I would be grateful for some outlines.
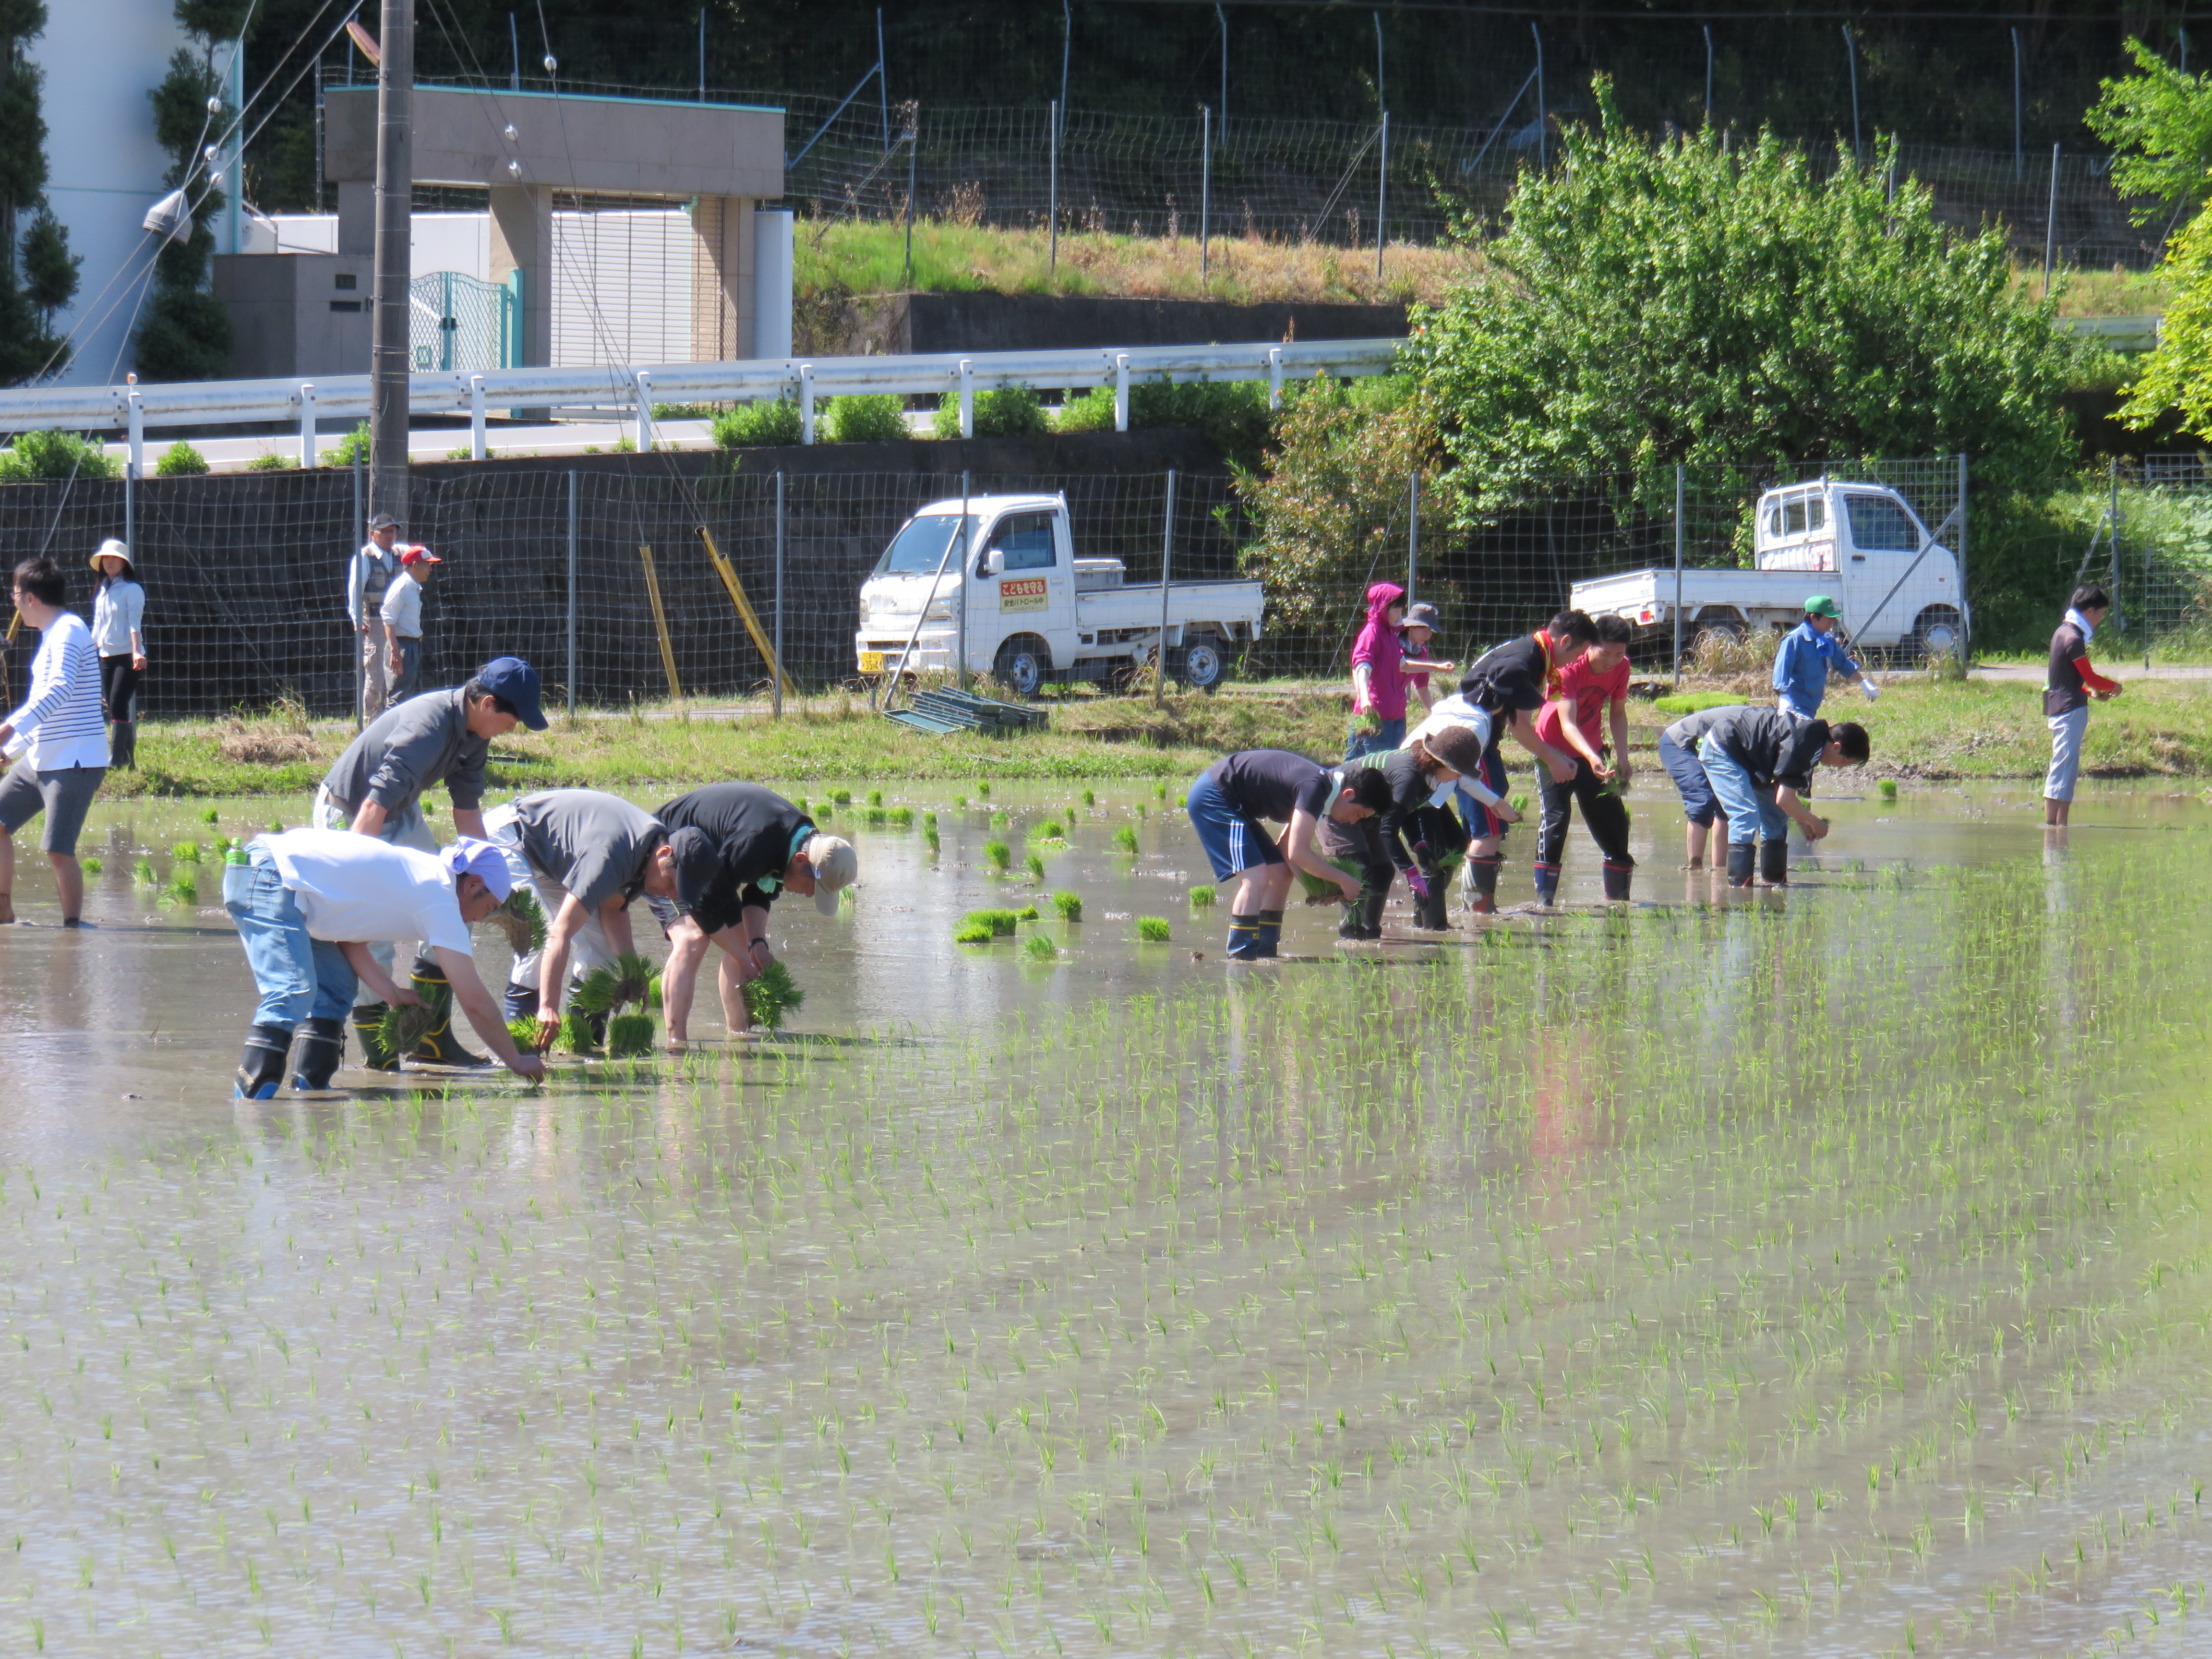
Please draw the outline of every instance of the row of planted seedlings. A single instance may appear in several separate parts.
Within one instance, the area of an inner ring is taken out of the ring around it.
[[[29,1544],[0,1571],[55,1650],[134,1607],[192,1628],[471,1641],[809,1642],[906,1650],[1319,1642],[1332,1648],[1704,1648],[1808,1625],[1851,1651],[1968,1640],[1978,1620],[2018,1651],[2100,1633],[2099,1580],[2179,1560],[2196,1510],[2184,1414],[2204,1341],[2197,1131],[2166,1105],[2203,990],[2203,915],[2173,854],[2083,870],[2075,907],[2046,915],[2032,866],[1869,892],[1839,906],[1683,916],[1395,970],[1348,965],[1268,984],[1125,1000],[928,1047],[883,1039],[673,1066],[661,1082],[526,1100],[418,1097],[404,1112],[322,1103],[98,1166],[12,1170],[0,1193],[19,1231],[9,1434]],[[2095,914],[2160,915],[2172,924],[2107,933]],[[1911,1631],[1887,1586],[1917,1587]]]

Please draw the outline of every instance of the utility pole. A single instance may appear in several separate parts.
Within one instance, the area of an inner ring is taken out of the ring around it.
[[[408,470],[411,201],[411,119],[413,0],[382,0],[379,82],[372,382],[370,514],[390,512],[404,530],[409,518]]]

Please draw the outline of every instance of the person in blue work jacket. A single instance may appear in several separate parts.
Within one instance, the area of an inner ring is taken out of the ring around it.
[[[1803,622],[1783,638],[1773,664],[1772,682],[1779,707],[1802,720],[1818,716],[1831,669],[1857,678],[1869,701],[1878,700],[1879,690],[1832,634],[1843,612],[1834,599],[1824,594],[1806,599]]]

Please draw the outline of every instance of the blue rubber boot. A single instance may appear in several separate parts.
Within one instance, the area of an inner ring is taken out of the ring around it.
[[[258,1024],[250,1028],[235,1079],[234,1097],[239,1098],[269,1099],[275,1096],[283,1079],[293,1035],[288,1028]]]
[[[1226,953],[1229,959],[1236,961],[1250,961],[1260,959],[1261,919],[1257,915],[1239,916],[1232,915],[1230,921]]]
[[[1558,864],[1538,861],[1532,866],[1537,903],[1547,908],[1555,905],[1562,867]]]
[[[1279,939],[1285,913],[1281,908],[1259,911],[1256,919],[1258,924],[1255,941],[1257,959],[1273,959],[1278,957]]]

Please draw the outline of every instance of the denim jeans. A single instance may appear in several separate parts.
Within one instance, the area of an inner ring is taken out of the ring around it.
[[[308,1017],[343,1018],[351,1008],[357,987],[356,976],[337,943],[312,939],[293,894],[284,886],[274,862],[264,851],[250,848],[248,864],[225,866],[223,884],[224,906],[235,921],[261,998],[252,1023],[289,1029]]]
[[[1701,748],[1702,765],[1727,821],[1730,845],[1748,845],[1761,837],[1777,842],[1785,839],[1790,818],[1775,803],[1773,786],[1755,786],[1749,772],[1709,739]]]
[[[1363,733],[1355,729],[1348,732],[1344,759],[1347,762],[1358,759],[1367,754],[1393,750],[1402,745],[1407,729],[1407,720],[1402,716],[1396,719],[1380,720],[1378,730],[1372,733]]]
[[[2047,717],[2046,723],[2051,734],[2052,753],[2044,791],[2045,799],[2069,803],[2075,795],[2089,709],[2087,705],[2057,716]]]

